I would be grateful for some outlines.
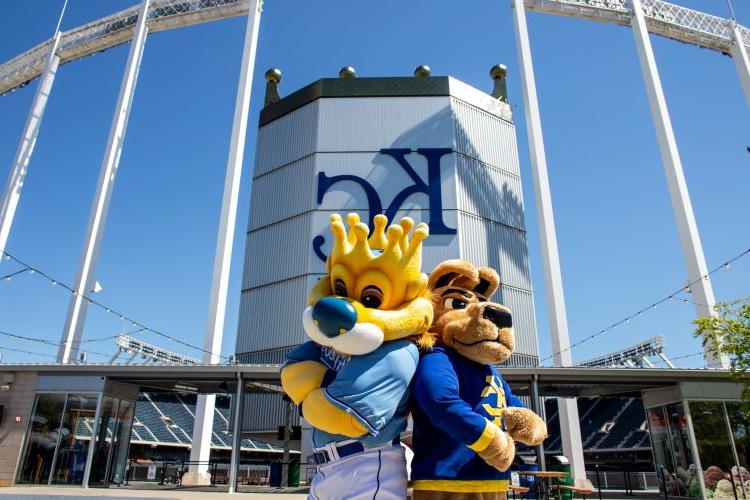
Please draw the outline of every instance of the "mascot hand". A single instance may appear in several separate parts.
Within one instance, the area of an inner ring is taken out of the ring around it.
[[[542,443],[547,436],[547,428],[545,423],[538,415],[526,408],[514,407],[510,407],[503,410],[503,417],[507,431],[514,441],[518,441],[529,446],[534,446]]]
[[[509,434],[503,431],[498,427],[492,424],[495,428],[495,432],[488,446],[483,451],[477,451],[477,453],[485,462],[499,471],[503,472],[509,469],[515,456],[515,446],[512,439]]]
[[[302,403],[308,396],[313,391],[320,388],[324,377],[327,371],[327,367],[318,361],[304,361],[290,364],[282,368],[281,378],[283,389],[293,402],[298,405]]]

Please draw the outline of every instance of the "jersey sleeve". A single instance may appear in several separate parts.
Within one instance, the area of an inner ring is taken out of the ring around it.
[[[303,361],[320,361],[321,349],[320,345],[312,341],[307,341],[291,350],[286,356],[286,360],[285,365]]]
[[[511,388],[508,383],[504,380],[502,380],[503,388],[505,395],[507,407],[517,407],[526,408],[526,406],[519,396],[517,396],[512,393]]]
[[[454,438],[468,446],[478,442],[484,435],[489,421],[474,411],[459,395],[459,384],[457,376],[447,355],[440,351],[433,351],[422,356],[415,376],[413,396],[418,405],[436,427],[448,430]]]
[[[335,406],[349,413],[367,429],[368,433],[374,436],[392,419],[408,388],[415,372],[419,355],[416,346],[407,341],[387,344],[368,354],[353,357],[338,373],[333,381],[325,388],[325,396]]]

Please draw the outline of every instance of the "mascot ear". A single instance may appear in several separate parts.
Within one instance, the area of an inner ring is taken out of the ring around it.
[[[444,261],[436,266],[430,275],[428,283],[429,289],[434,290],[446,286],[459,277],[472,283],[472,287],[478,285],[479,275],[476,269],[468,262],[458,259],[450,260]]]
[[[479,282],[472,290],[476,293],[488,298],[490,298],[496,291],[500,285],[500,279],[498,273],[492,268],[483,267],[478,269]]]

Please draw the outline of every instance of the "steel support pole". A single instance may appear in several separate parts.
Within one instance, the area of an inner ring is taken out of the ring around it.
[[[262,0],[250,0],[240,74],[237,93],[218,232],[210,295],[208,317],[204,345],[203,361],[208,364],[219,363],[225,317],[233,239],[236,221],[238,199],[247,127],[247,123],[262,7]],[[191,464],[189,472],[185,476],[189,484],[210,484],[206,463],[210,455],[210,448],[215,396],[199,395],[193,432],[193,445],[191,449],[190,460],[199,464]]]
[[[735,63],[742,87],[748,105],[750,105],[750,58],[745,44],[738,27],[737,23],[733,21],[732,31],[734,40],[730,49],[730,53]]]
[[[229,488],[228,493],[237,493],[239,473],[239,468],[241,464],[241,446],[243,419],[244,397],[244,381],[242,372],[238,372],[237,377],[237,388],[233,407],[234,413],[232,416],[233,427],[232,446],[230,462]]]
[[[118,98],[100,171],[97,190],[91,210],[90,218],[75,284],[75,293],[71,296],[57,360],[60,364],[76,360],[85,321],[88,302],[82,295],[88,295],[94,287],[97,262],[120,158],[140,65],[147,36],[147,16],[150,0],[142,0],[125,70],[122,81]]]
[[[646,89],[663,164],[687,270],[689,281],[696,282],[689,287],[694,299],[697,316],[701,317],[714,315],[715,300],[708,272],[677,145],[649,36],[641,0],[631,0],[633,9],[631,24]],[[710,354],[710,346],[707,346],[705,355],[709,367],[726,369],[730,366],[726,357],[717,358]]]
[[[291,423],[293,404],[290,398],[285,395],[282,396],[285,404],[284,435],[283,444],[282,466],[281,487],[289,487],[290,456]]]
[[[555,366],[571,366],[572,362],[561,273],[556,236],[544,145],[532,59],[523,0],[511,0],[523,91],[526,122],[532,170],[545,280],[545,287],[554,362]],[[574,481],[580,483],[586,480],[577,406],[575,399],[558,398],[563,453],[569,458]]]
[[[0,252],[5,251],[9,235],[21,194],[30,160],[38,135],[42,119],[49,97],[59,63],[59,58],[56,54],[61,37],[61,32],[57,30],[52,40],[48,59],[39,80],[35,93],[10,171],[0,208]]]
[[[538,382],[538,375],[532,375],[530,387],[530,405],[532,411],[539,415],[545,414],[542,408],[544,404],[543,400],[539,397]],[[535,447],[535,453],[537,457],[539,467],[542,471],[546,470],[545,453],[543,442],[536,446]]]

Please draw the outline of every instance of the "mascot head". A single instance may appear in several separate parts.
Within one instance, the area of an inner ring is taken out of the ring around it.
[[[432,335],[427,332],[434,316],[425,274],[421,272],[421,257],[422,243],[429,233],[427,224],[420,223],[409,236],[415,222],[408,218],[402,218],[399,224],[389,224],[385,215],[375,215],[372,234],[356,213],[347,215],[348,233],[340,215],[335,214],[330,217],[330,227],[334,237],[332,249],[327,261],[327,276],[320,280],[308,296],[308,307],[304,310],[303,325],[309,337],[319,344],[331,347],[342,354],[361,355],[377,349],[383,342],[410,337],[421,347],[426,348],[432,346]]]
[[[476,268],[471,264],[462,260],[448,260],[438,265],[430,275],[429,288],[434,295],[435,317],[431,330],[444,345],[454,349],[467,358],[482,364],[500,363],[508,359],[512,353],[515,345],[511,312],[506,306],[488,301],[500,285],[500,280],[496,271],[490,268]]]

